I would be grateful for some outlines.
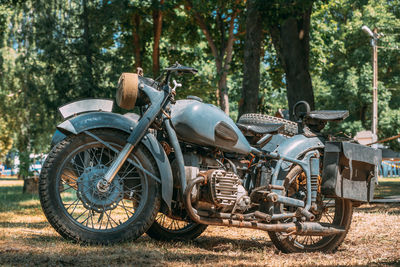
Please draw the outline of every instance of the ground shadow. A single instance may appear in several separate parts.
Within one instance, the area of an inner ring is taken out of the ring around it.
[[[153,248],[144,246],[139,241],[131,245],[127,242],[125,246],[94,246],[91,250],[81,249],[74,249],[70,247],[64,251],[48,253],[42,250],[34,250],[29,248],[37,241],[42,240],[38,237],[26,238],[26,244],[27,248],[0,248],[0,265],[6,264],[19,265],[33,265],[78,266],[82,265],[86,266],[111,265],[160,266],[170,263],[185,264],[206,262],[208,263],[230,261],[252,261],[251,257],[238,253],[234,255],[221,253],[205,253],[204,250],[182,251],[184,252],[175,251],[172,253],[168,251],[168,248],[158,251]],[[53,241],[58,238],[53,238]]]
[[[36,223],[28,222],[0,222],[0,228],[22,228],[37,229],[41,229],[45,228],[49,226],[49,223],[47,222],[34,222]]]
[[[232,250],[244,252],[249,251],[262,248],[261,249],[269,247],[274,247],[271,241],[258,240],[244,239],[234,239],[226,237],[216,236],[202,236],[194,240],[190,243],[198,248],[213,251],[223,251]]]
[[[26,232],[31,233],[31,235],[23,238],[23,242],[27,244],[28,245],[36,242],[37,243],[44,243],[42,242],[54,243],[58,241],[58,242],[73,243],[72,241],[69,241],[65,239],[59,235],[58,234],[54,235],[50,235],[46,233],[42,233],[39,231],[31,231],[33,232],[28,231]]]
[[[9,211],[21,210],[22,209],[36,208],[40,206],[39,204],[35,205],[27,205],[21,206],[20,203],[24,201],[33,200],[39,200],[39,196],[36,194],[29,194],[27,193],[23,194],[22,191],[22,186],[2,186],[4,187],[0,187],[0,212]]]
[[[365,213],[385,213],[395,215],[400,215],[400,203],[390,203],[386,204],[372,204],[368,205],[366,204],[359,207],[355,209],[355,211]]]

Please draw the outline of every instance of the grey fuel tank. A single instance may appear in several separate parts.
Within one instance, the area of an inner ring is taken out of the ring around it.
[[[224,151],[242,154],[248,154],[251,150],[251,146],[231,118],[225,114],[222,110],[211,104],[206,104],[196,100],[187,99],[183,100],[179,100],[172,106],[171,111],[172,123],[180,139],[187,142],[212,147],[217,147]]]

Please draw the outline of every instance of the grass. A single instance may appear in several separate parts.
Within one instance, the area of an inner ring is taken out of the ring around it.
[[[380,197],[395,196],[399,196],[400,198],[400,177],[393,178],[389,178],[387,177],[385,178],[379,178],[378,182],[379,184],[375,191],[375,196]]]
[[[214,266],[261,266],[268,265],[273,266],[358,265],[393,265],[400,264],[400,205],[365,205],[355,210],[352,226],[349,233],[344,242],[334,254],[315,253],[303,254],[283,254],[277,251],[265,232],[256,230],[221,227],[210,227],[196,240],[189,242],[157,242],[144,235],[136,241],[109,247],[93,246],[83,246],[66,241],[56,233],[46,220],[41,210],[37,195],[22,195],[22,180],[0,178],[0,265],[32,265],[69,266],[74,265],[96,266],[100,265],[171,266],[199,265]],[[400,177],[395,181],[388,179],[382,180],[377,191],[380,196],[391,194],[399,194]]]

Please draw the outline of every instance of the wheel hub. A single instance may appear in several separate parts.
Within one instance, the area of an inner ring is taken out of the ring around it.
[[[77,195],[82,202],[85,208],[93,210],[99,212],[103,212],[109,210],[115,209],[120,201],[123,199],[123,181],[117,174],[111,183],[106,191],[100,191],[97,186],[99,182],[103,179],[106,172],[108,168],[102,164],[98,164],[97,166],[86,167],[83,174],[79,177],[77,182],[78,186]]]

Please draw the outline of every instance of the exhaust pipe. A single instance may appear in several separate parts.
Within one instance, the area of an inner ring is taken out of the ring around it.
[[[312,222],[304,222],[300,223],[298,222],[270,224],[260,223],[259,222],[228,219],[231,214],[219,213],[220,217],[215,218],[200,216],[198,211],[192,206],[191,199],[191,191],[195,185],[204,182],[204,177],[200,176],[190,182],[184,193],[184,203],[189,216],[194,222],[201,224],[221,226],[229,226],[243,228],[257,229],[266,231],[281,232],[291,233],[301,235],[324,236],[338,234],[345,232],[345,229],[322,223]]]
[[[331,225],[325,223],[309,222],[306,222],[302,223],[298,223],[297,225],[296,234],[299,235],[323,236],[327,236],[331,235],[344,233],[346,230],[343,228],[339,227],[335,227]]]

